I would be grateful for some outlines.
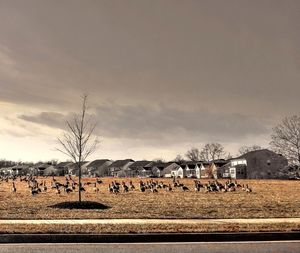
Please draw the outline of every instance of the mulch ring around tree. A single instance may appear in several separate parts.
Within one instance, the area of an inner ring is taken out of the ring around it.
[[[103,209],[109,209],[110,207],[98,202],[88,201],[80,201],[82,202],[76,201],[67,201],[69,202],[64,202],[58,203],[54,205],[48,206],[52,208],[65,209]]]

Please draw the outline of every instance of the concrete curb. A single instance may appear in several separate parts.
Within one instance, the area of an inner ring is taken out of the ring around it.
[[[0,244],[23,243],[153,243],[176,242],[231,242],[254,241],[291,241],[300,240],[300,232],[289,232],[285,233],[281,232],[264,232],[262,233],[257,232],[253,233],[179,233],[162,233],[128,234],[4,234],[0,235]]]

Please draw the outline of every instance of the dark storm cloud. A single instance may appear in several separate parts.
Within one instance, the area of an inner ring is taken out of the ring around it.
[[[157,143],[166,141],[172,143],[190,141],[198,142],[205,141],[228,141],[232,139],[239,140],[251,136],[256,136],[266,134],[268,130],[265,126],[266,122],[261,122],[252,118],[237,114],[219,114],[200,111],[186,111],[174,109],[163,106],[134,106],[110,104],[97,107],[95,115],[92,115],[97,122],[97,133],[103,137],[116,138],[125,138],[135,140],[155,141]],[[66,123],[66,118],[73,118],[69,115],[64,115],[59,113],[47,112],[43,112],[39,114],[30,116],[26,115],[22,115],[18,118],[28,121],[52,127],[65,129]]]
[[[85,91],[94,95],[93,102],[110,100],[136,104],[167,101],[177,108],[212,107],[217,111],[267,116],[275,112],[284,115],[291,111],[297,113],[300,72],[300,58],[299,54],[300,34],[299,1],[227,1],[139,1],[69,1],[52,2],[32,1],[13,1],[1,2],[0,15],[0,43],[14,64],[9,67],[19,74],[2,75],[0,99],[13,102],[74,107],[78,96]]]
[[[32,0],[22,1],[0,1],[0,103],[4,101],[12,107],[18,105],[12,115],[20,115],[18,121],[30,122],[55,128],[65,129],[65,119],[71,119],[72,113],[80,108],[80,94],[88,93],[91,108],[96,108],[93,113],[98,122],[98,133],[108,138],[125,138],[138,141],[145,150],[150,144],[176,143],[179,148],[186,142],[227,141],[237,145],[245,139],[267,143],[271,128],[278,119],[287,115],[299,114],[300,74],[300,14],[300,0],[230,0],[226,1],[168,0],[161,1],[125,0],[86,0],[46,1]]]

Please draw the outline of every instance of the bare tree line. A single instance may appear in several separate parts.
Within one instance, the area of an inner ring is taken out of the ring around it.
[[[206,161],[206,162],[215,160],[220,159],[228,158],[230,155],[230,154],[226,152],[223,145],[219,143],[207,143],[199,150],[200,149],[194,147],[192,148],[186,152],[185,156],[188,160],[195,161]]]
[[[296,165],[300,166],[300,116],[294,115],[290,117],[285,117],[278,125],[273,128],[273,132],[271,136],[271,140],[270,145],[274,151],[283,155],[289,160],[290,164]]]
[[[270,149],[277,153],[281,154],[287,158],[289,162],[289,164],[299,166],[300,164],[300,116],[293,115],[289,117],[285,117],[279,124],[274,127],[271,136]],[[186,159],[190,161],[213,161],[219,159],[227,159],[231,157],[230,153],[226,152],[224,146],[219,143],[207,143],[200,149],[193,147],[186,152],[184,156],[179,155],[173,160],[178,162],[182,162]],[[262,149],[262,147],[258,145],[246,146],[245,145],[239,148],[237,156],[245,154],[249,152]]]

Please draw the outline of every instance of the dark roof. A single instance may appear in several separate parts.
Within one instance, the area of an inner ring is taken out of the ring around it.
[[[171,165],[171,164],[175,164],[173,163],[178,164],[175,162],[167,162],[163,163],[153,163],[152,167],[156,167],[160,169],[161,170]]]
[[[151,161],[147,161],[143,160],[141,161],[137,161],[130,165],[129,168],[132,169],[137,169],[142,168],[152,163]]]
[[[191,163],[189,164],[181,164],[181,167],[184,168],[187,166],[189,169],[194,169],[196,167],[196,163]]]
[[[188,161],[180,163],[181,166],[185,166],[188,165],[188,167],[194,167],[197,165],[195,164],[200,165],[202,164],[200,163],[206,163],[203,161]]]
[[[29,165],[16,165],[11,168],[12,169],[14,170],[15,169],[26,169],[30,167]]]
[[[174,168],[175,167],[169,167],[169,168],[167,167],[171,164],[173,164],[175,163],[169,163],[169,165],[164,168],[164,173],[167,174],[171,173],[174,169],[176,170],[177,169],[181,167],[181,166],[176,163],[175,164],[178,165]]]
[[[129,163],[130,162],[134,162],[134,160],[130,159],[126,159],[124,160],[118,160],[114,162],[109,166],[108,166],[109,168],[116,167],[122,167]]]
[[[35,166],[35,167],[41,169],[39,168],[43,169],[41,168],[47,168],[51,166],[55,166],[54,165],[46,163],[40,163]]]
[[[61,162],[59,163],[55,166],[60,167],[64,167],[68,165],[69,164],[74,163],[72,162]]]
[[[231,163],[229,162],[225,164],[220,167],[219,169],[223,169],[231,167]]]
[[[274,155],[282,156],[283,158],[283,156],[276,153],[268,149],[262,149],[260,150],[256,150],[248,152],[242,155],[232,159],[230,160],[245,158],[249,156],[250,155],[256,155],[260,154],[267,153]]]
[[[214,160],[210,162],[213,163],[218,166],[222,166],[228,163],[228,161],[224,159],[216,159],[218,160]]]
[[[95,160],[90,163],[87,167],[99,167],[106,163],[106,162],[111,160],[106,159],[97,159],[99,160]]]

